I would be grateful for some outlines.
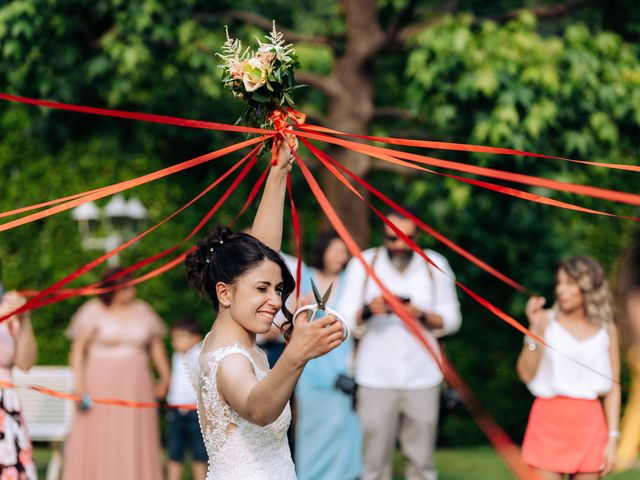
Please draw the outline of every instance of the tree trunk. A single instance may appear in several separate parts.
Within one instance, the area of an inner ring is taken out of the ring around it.
[[[330,128],[348,133],[368,134],[368,125],[374,115],[374,77],[371,67],[371,59],[381,47],[384,36],[379,27],[377,6],[375,0],[344,0],[347,20],[347,44],[344,54],[337,58],[331,80],[336,87],[328,99],[328,108],[327,123]],[[357,198],[328,171],[324,169],[321,178],[322,185],[330,201],[360,246],[364,248],[368,246],[369,232],[369,211],[367,206]],[[366,175],[370,169],[371,159],[363,155],[337,147],[329,149],[328,153],[334,158],[361,177]],[[366,194],[359,189],[366,199]]]

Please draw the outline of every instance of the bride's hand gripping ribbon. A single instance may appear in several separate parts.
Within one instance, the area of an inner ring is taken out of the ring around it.
[[[306,114],[305,114],[290,107],[274,109],[267,118],[277,133],[274,137],[272,151],[272,165],[276,165],[278,148],[282,140],[287,141],[292,151],[298,150],[298,139],[292,133],[292,124],[287,121],[290,119],[298,125],[303,125],[306,121]],[[293,162],[293,157],[291,161]]]

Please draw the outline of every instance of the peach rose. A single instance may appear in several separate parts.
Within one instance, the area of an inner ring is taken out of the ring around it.
[[[274,59],[276,55],[272,52],[268,51],[267,52],[263,52],[259,53],[257,57],[260,62],[266,67],[269,67],[271,63]]]
[[[242,78],[246,62],[248,61],[244,60],[243,61],[237,62],[229,69],[230,75],[231,73],[232,78],[236,79],[240,79]]]
[[[266,83],[267,77],[266,70],[260,61],[256,57],[248,60],[244,67],[242,79],[246,92],[252,92],[260,88]]]

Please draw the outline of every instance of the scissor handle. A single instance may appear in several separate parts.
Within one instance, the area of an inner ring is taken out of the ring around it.
[[[293,317],[293,325],[295,326],[298,316],[306,312],[310,312],[309,316],[307,321],[311,321],[315,319],[315,315],[317,314],[318,310],[318,304],[311,304],[300,307],[294,314]]]
[[[316,320],[316,316],[319,309],[317,304],[312,304],[301,307],[294,313],[293,318],[294,327],[298,316],[306,312],[310,312],[310,314],[307,321],[312,321]],[[337,320],[341,322],[343,331],[343,341],[349,337],[350,332],[348,326],[344,320],[338,312],[329,307],[325,307],[323,310],[327,315],[331,315],[335,316]]]

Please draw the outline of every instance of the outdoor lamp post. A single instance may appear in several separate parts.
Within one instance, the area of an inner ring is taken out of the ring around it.
[[[83,248],[89,250],[101,250],[107,252],[112,250],[131,238],[144,228],[148,215],[147,210],[139,199],[134,197],[127,201],[123,196],[118,194],[113,197],[105,207],[101,209],[93,202],[88,202],[81,205],[72,210],[72,216],[78,223]],[[119,265],[119,259],[117,254],[109,258],[108,263],[111,267]]]

